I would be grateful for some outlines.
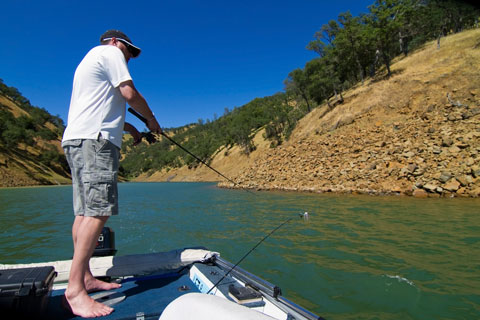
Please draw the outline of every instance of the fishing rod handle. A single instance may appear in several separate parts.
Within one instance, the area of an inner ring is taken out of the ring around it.
[[[135,110],[129,106],[128,111],[131,113],[144,123],[147,127],[148,128],[149,128],[148,123],[149,120],[148,120]],[[160,132],[156,132],[168,138],[161,128],[160,127]],[[150,120],[154,119],[155,118],[151,118]],[[150,140],[149,143],[151,143]]]
[[[135,110],[129,106],[128,111],[134,115],[140,120],[148,127],[148,120]]]

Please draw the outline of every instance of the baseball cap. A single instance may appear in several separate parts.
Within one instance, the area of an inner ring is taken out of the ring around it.
[[[141,49],[133,44],[129,37],[121,31],[119,30],[115,30],[111,29],[113,30],[107,30],[100,38],[100,42],[114,38],[115,38],[125,44],[132,55],[135,59],[141,52]]]

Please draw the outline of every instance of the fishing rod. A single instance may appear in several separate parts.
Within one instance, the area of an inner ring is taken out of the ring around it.
[[[236,182],[230,179],[209,165],[204,161],[185,148],[167,135],[163,130],[160,134],[187,153],[206,166],[230,182],[237,186],[240,186]],[[148,121],[141,115],[132,108],[130,107],[129,106],[128,111],[134,115],[148,126]],[[153,134],[150,132],[142,136],[146,137],[148,142],[151,143],[155,141],[154,137],[152,140],[152,138]],[[247,189],[243,189],[246,191],[256,195],[256,194],[252,192]]]
[[[213,289],[217,287],[217,285],[231,273],[248,255],[252,252],[263,242],[274,233],[283,226],[295,218],[291,217],[290,217],[279,225],[268,234],[262,239],[249,251],[226,273],[223,276],[219,281],[217,281],[212,288],[210,288],[206,294],[209,294]],[[308,211],[304,213],[300,213],[299,216],[305,220],[309,219]]]

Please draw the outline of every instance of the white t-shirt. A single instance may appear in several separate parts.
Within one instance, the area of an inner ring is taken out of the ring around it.
[[[125,116],[126,102],[119,89],[119,85],[123,82],[132,79],[128,70],[127,63],[121,50],[115,46],[107,45],[100,45],[90,50],[78,66],[75,72],[67,125],[63,137],[63,141],[77,139],[97,139],[100,133],[105,138],[120,148],[121,147]]]

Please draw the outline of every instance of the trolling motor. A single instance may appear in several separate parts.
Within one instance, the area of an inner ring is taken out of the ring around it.
[[[103,227],[103,228],[97,240],[97,242],[96,247],[92,256],[111,256],[115,255],[117,251],[115,248],[115,234],[113,230],[111,228],[107,227]]]

